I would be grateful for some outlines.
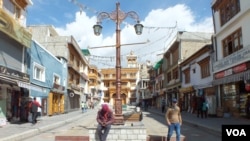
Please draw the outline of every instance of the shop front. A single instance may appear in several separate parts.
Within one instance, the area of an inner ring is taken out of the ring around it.
[[[232,116],[237,117],[246,115],[246,109],[245,105],[247,96],[250,94],[250,92],[248,88],[248,83],[250,79],[250,75],[249,62],[248,63],[244,63],[228,69],[217,73],[214,75],[215,79],[213,83],[214,85],[218,85],[218,90],[220,93],[219,97],[221,102],[220,106],[223,111],[223,116]]]
[[[208,88],[203,88],[205,98],[207,102],[209,107],[208,108],[208,115],[216,115],[216,109],[217,105],[216,100],[215,90],[214,87],[206,87]]]
[[[25,88],[22,87],[18,85],[20,81],[21,82],[28,82],[29,80],[29,75],[6,67],[0,65],[0,126],[6,125],[6,121],[12,122],[13,121],[26,121],[28,117],[28,111],[29,91]]]
[[[67,110],[70,111],[78,110],[80,107],[81,94],[79,89],[79,91],[77,90],[68,89],[67,99],[65,99],[65,104],[66,102],[65,109],[67,106]]]
[[[64,99],[65,91],[64,93],[65,87],[54,83],[53,87],[50,92],[49,94],[48,101],[49,101],[48,106],[48,115],[63,114],[65,112],[64,107]]]
[[[181,104],[180,103],[181,107],[180,107],[182,111],[186,111],[191,112],[192,108],[192,102],[191,104],[192,100],[192,96],[195,92],[194,88],[192,87],[194,86],[190,86],[188,87],[180,88],[179,90],[180,96],[180,100],[179,100]]]

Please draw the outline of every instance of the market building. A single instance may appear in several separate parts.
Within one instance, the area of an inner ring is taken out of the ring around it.
[[[250,95],[249,83],[250,83],[250,69],[249,65],[250,57],[250,42],[249,38],[250,28],[249,26],[250,22],[250,1],[234,0],[214,0],[212,3],[212,14],[214,22],[214,29],[215,33],[213,39],[213,44],[215,52],[214,57],[213,71],[214,75],[214,79],[213,84],[216,88],[216,92],[218,99],[218,116],[233,116],[237,117],[246,115],[245,108],[246,97]]]
[[[66,93],[66,91],[65,87],[62,82],[67,79],[67,75],[65,69],[65,67],[67,63],[65,60],[60,60],[57,58],[36,41],[32,41],[32,43],[31,47],[27,51],[27,55],[30,58],[28,62],[28,72],[30,75],[30,84],[32,85],[23,85],[30,89],[30,96],[31,98],[36,97],[37,101],[44,107],[38,110],[41,112],[41,116],[60,114],[61,114],[65,113],[64,106],[64,97]]]
[[[33,26],[28,26],[28,28],[32,34],[33,38],[40,44],[60,60],[64,60],[68,63],[63,67],[65,68],[63,73],[64,73],[68,74],[65,80],[63,80],[63,87],[64,85],[66,90],[67,88],[67,93],[64,97],[64,108],[65,112],[71,112],[69,111],[79,110],[81,101],[86,98],[89,93],[87,88],[88,82],[88,70],[89,64],[78,44],[73,36],[61,36],[59,35],[54,27],[50,25],[31,25]]]
[[[31,33],[26,29],[26,12],[27,7],[33,4],[31,0],[13,0],[15,1],[0,0],[0,53],[0,114],[0,126],[6,125],[6,121],[21,121],[26,119],[25,114],[20,114],[25,112],[26,104],[29,98],[29,89],[23,86],[23,84],[29,84],[30,78],[29,74],[27,72],[27,63],[28,59],[25,53],[27,49],[31,47],[31,43],[32,37]]]
[[[200,97],[204,97],[208,104],[208,114],[211,115],[216,115],[216,96],[214,88],[212,84],[213,79],[212,66],[212,61],[211,54],[213,53],[213,49],[211,44],[207,44],[197,51],[192,55],[180,63],[181,72],[182,84],[181,88],[179,90],[181,102],[181,107],[182,111],[187,111],[191,113],[196,113],[197,106],[197,101]]]
[[[179,31],[176,35],[172,43],[173,44],[170,44],[168,48],[164,54],[162,66],[163,82],[163,88],[161,89],[165,90],[158,96],[163,97],[167,100],[167,103],[171,103],[171,100],[174,98],[178,99],[180,104],[182,103],[182,99],[180,99],[181,97],[179,90],[180,90],[182,85],[182,81],[180,63],[192,55],[197,51],[203,47],[205,45],[211,43],[211,39],[212,33],[198,32],[192,32]]]
[[[138,81],[139,75],[139,65],[137,62],[137,56],[132,53],[134,52],[132,52],[128,55],[127,56],[127,67],[121,68],[121,93],[120,97],[122,102],[122,105],[131,104],[135,104],[136,102],[137,97],[136,96],[136,86],[137,86],[136,82]],[[115,98],[117,98],[116,91],[116,69],[114,68],[104,68],[106,69],[101,69],[101,74],[103,75],[103,79],[102,80],[104,84],[104,95],[103,100],[111,105],[115,106]]]

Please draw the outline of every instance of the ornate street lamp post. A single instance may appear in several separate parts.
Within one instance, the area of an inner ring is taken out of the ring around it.
[[[135,31],[137,35],[141,35],[142,33],[143,26],[144,25],[140,24],[139,17],[136,12],[132,11],[126,13],[120,10],[120,2],[116,3],[116,10],[110,13],[104,12],[99,13],[97,17],[97,24],[93,26],[94,32],[95,35],[98,36],[101,34],[102,26],[100,25],[102,20],[108,18],[112,20],[116,23],[116,93],[117,97],[115,100],[115,124],[119,125],[124,124],[124,122],[122,112],[122,101],[120,96],[121,90],[121,69],[120,50],[120,45],[121,47],[120,40],[120,25],[125,18],[128,17],[133,18],[136,22],[135,26],[134,24]]]

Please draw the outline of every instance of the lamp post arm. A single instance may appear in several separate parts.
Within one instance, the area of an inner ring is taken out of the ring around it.
[[[131,11],[127,13],[127,17],[129,17],[135,20],[137,24],[138,23],[140,22],[138,14],[134,11]]]
[[[97,24],[101,24],[102,20],[109,18],[110,18],[110,14],[106,12],[102,12],[98,14],[97,19]]]

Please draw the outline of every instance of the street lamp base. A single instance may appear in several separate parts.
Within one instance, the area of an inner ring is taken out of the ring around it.
[[[115,101],[115,108],[114,123],[112,124],[117,125],[124,125],[124,118],[122,112],[122,100],[120,98],[116,98]]]

